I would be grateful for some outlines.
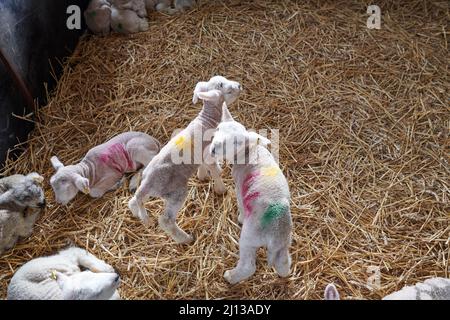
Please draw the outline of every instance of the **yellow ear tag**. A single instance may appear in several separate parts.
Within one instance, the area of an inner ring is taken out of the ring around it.
[[[82,192],[85,194],[89,194],[90,192],[90,191],[89,187],[85,187],[87,188],[84,188]]]
[[[57,279],[56,270],[52,270],[50,276],[50,278],[56,281]]]

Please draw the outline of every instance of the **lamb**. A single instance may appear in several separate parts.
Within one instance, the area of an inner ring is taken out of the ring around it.
[[[381,300],[450,300],[450,279],[437,277],[427,279],[423,282],[419,282],[412,286],[406,286],[401,289],[386,296]],[[328,284],[325,290],[325,300],[340,300],[339,294],[334,284]]]
[[[149,27],[147,19],[147,13],[145,4],[143,0],[111,0],[111,28],[115,31],[119,33],[129,34],[138,32],[147,31]]]
[[[85,20],[88,27],[94,34],[107,36],[109,34],[111,29],[111,8],[110,3],[106,0],[92,0],[87,8],[84,13]]]
[[[203,157],[211,140],[207,135],[211,131],[215,130],[221,119],[223,103],[231,104],[237,99],[242,89],[241,85],[237,82],[228,80],[220,75],[212,78],[207,82],[199,82],[194,90],[193,103],[197,103],[199,98],[204,101],[203,107],[200,113],[188,126],[169,141],[153,159],[144,170],[141,183],[134,196],[129,202],[129,207],[135,217],[139,218],[144,224],[149,225],[149,218],[144,207],[144,202],[151,196],[163,198],[166,202],[164,212],[159,218],[159,226],[178,243],[189,243],[193,241],[193,237],[182,230],[176,223],[176,216],[183,204],[188,191],[187,184],[189,179],[198,168],[199,178],[205,178],[205,173],[208,169],[214,181],[214,189],[216,193],[221,194],[227,190],[220,176],[220,169],[216,161],[208,157]],[[173,156],[178,153],[183,153],[200,147],[203,154],[200,161],[189,161],[182,163],[175,163]],[[199,136],[203,138],[201,142],[195,143],[194,138]]]
[[[121,299],[117,291],[120,281],[120,277],[112,267],[83,249],[75,247],[72,247],[61,251],[55,255],[44,257],[40,257],[27,262],[16,271],[11,280],[7,290],[7,300],[94,300]]]
[[[0,179],[0,255],[5,251],[11,249],[16,243],[20,237],[29,237],[33,231],[33,227],[40,214],[41,209],[45,208],[46,204],[44,193],[41,185],[44,179],[37,173],[33,172],[25,176],[18,174]]]
[[[268,251],[268,262],[270,266],[274,266],[279,276],[284,277],[288,276],[290,272],[291,259],[289,253],[289,248],[291,241],[292,220],[290,210],[290,194],[287,181],[272,155],[266,148],[271,141],[256,133],[247,131],[243,125],[233,119],[224,104],[223,118],[216,131],[210,146],[210,154],[219,160],[225,160],[232,164],[232,175],[236,186],[239,214],[238,220],[242,225],[242,229],[239,242],[239,260],[235,268],[224,273],[224,278],[231,284],[235,284],[252,276],[256,269],[255,261],[257,248],[266,247]]]
[[[174,8],[171,7],[172,0],[146,0],[146,6],[148,10],[156,10],[156,11],[165,13],[170,14],[174,14],[179,12],[183,12],[190,9],[194,6],[195,1],[193,0],[175,0],[174,3]]]
[[[55,194],[56,202],[65,205],[69,203],[77,194],[80,191],[95,198],[101,197],[107,192],[116,189],[122,183],[124,174],[140,170],[147,165],[160,150],[160,143],[154,138],[144,133],[138,132],[127,132],[118,135],[104,143],[91,149],[79,163],[74,165],[64,166],[55,155],[51,158],[51,162],[56,171],[49,181]],[[138,184],[140,176],[140,171],[132,177],[130,184],[130,190],[133,192]]]

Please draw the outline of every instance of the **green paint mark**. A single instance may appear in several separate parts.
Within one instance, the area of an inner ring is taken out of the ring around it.
[[[97,11],[91,11],[90,13],[89,11],[89,16],[94,17],[95,17],[97,13],[95,12]]]
[[[261,219],[261,223],[263,228],[267,226],[274,221],[274,220],[279,218],[287,212],[288,208],[289,207],[285,204],[284,204],[277,203],[269,205],[269,206],[264,213]]]
[[[122,30],[123,28],[122,24],[120,22],[118,25],[119,30]]]

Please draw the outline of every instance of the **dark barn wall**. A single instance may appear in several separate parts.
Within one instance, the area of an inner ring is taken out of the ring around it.
[[[29,88],[33,97],[40,105],[45,104],[46,93],[44,84],[48,83],[49,91],[56,84],[51,74],[52,70],[51,65],[57,76],[61,70],[58,60],[61,61],[72,52],[76,45],[80,36],[84,31],[84,24],[81,30],[68,30],[66,26],[67,15],[66,10],[68,6],[74,4],[79,5],[82,11],[86,8],[88,0],[0,0],[0,47],[13,65]],[[0,169],[5,161],[7,151],[20,141],[25,141],[29,132],[33,127],[32,123],[16,118],[12,114],[22,116],[34,112],[27,107],[26,102],[2,63],[0,61]]]

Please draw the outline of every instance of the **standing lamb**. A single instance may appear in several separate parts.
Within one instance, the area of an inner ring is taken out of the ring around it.
[[[120,277],[112,267],[81,248],[74,247],[61,251],[55,255],[37,258],[26,263],[16,271],[10,282],[7,292],[7,300],[97,300],[120,299],[117,289],[120,282]]]
[[[55,155],[51,159],[51,163],[57,172],[51,177],[50,182],[55,194],[56,201],[61,204],[65,205],[74,198],[79,191],[88,194],[92,197],[97,198],[103,196],[106,192],[116,189],[120,184],[125,173],[134,172],[143,168],[147,165],[160,150],[160,143],[154,138],[144,133],[138,132],[127,132],[118,135],[105,143],[90,149],[79,164],[64,166]],[[135,191],[140,175],[140,171],[131,178],[130,187],[131,191]]]
[[[44,179],[38,173],[31,173],[25,176],[17,174],[0,179],[0,255],[5,251],[11,249],[16,243],[19,237],[30,237],[35,223],[39,216],[41,209],[45,208],[46,203],[44,193],[41,186]]]
[[[401,289],[386,296],[381,300],[450,300],[450,279],[438,277],[434,277],[410,286],[406,286]],[[339,292],[337,290],[334,284],[328,284],[325,290],[324,296],[325,300],[340,300]]]
[[[144,0],[111,0],[111,28],[115,31],[121,33],[128,34],[140,32],[148,30],[147,12]]]
[[[87,8],[84,13],[85,20],[88,27],[94,34],[101,35],[109,35],[111,28],[111,8],[110,3],[106,0],[92,0]]]
[[[188,191],[187,184],[189,179],[200,166],[196,161],[185,163],[174,163],[173,154],[188,152],[190,150],[199,148],[202,155],[201,164],[207,167],[214,181],[215,192],[221,194],[227,190],[220,176],[220,170],[215,160],[203,158],[212,139],[206,137],[208,132],[215,130],[221,119],[223,103],[231,104],[237,99],[242,89],[239,83],[220,76],[212,77],[208,82],[199,82],[195,87],[193,100],[194,104],[200,99],[204,100],[203,108],[199,114],[185,129],[180,132],[166,144],[144,170],[142,181],[134,196],[129,203],[129,207],[135,217],[139,217],[144,224],[149,224],[149,218],[143,203],[151,196],[163,198],[166,202],[164,212],[159,218],[160,227],[165,231],[178,243],[189,243],[193,241],[193,237],[182,230],[176,223],[176,216],[183,204]],[[201,141],[195,143],[195,137],[202,137]]]
[[[239,260],[235,268],[225,272],[224,277],[231,285],[246,279],[253,275],[256,269],[256,250],[261,247],[266,247],[268,251],[268,262],[270,266],[274,266],[280,276],[285,277],[289,275],[291,260],[289,253],[289,248],[291,241],[292,220],[290,210],[290,194],[287,181],[272,155],[266,147],[271,141],[256,133],[247,131],[243,125],[234,120],[224,105],[223,120],[219,125],[212,141],[210,148],[211,155],[219,160],[223,159],[232,164],[232,174],[236,187],[236,193],[238,202],[239,214],[238,221],[243,224],[239,244]]]

